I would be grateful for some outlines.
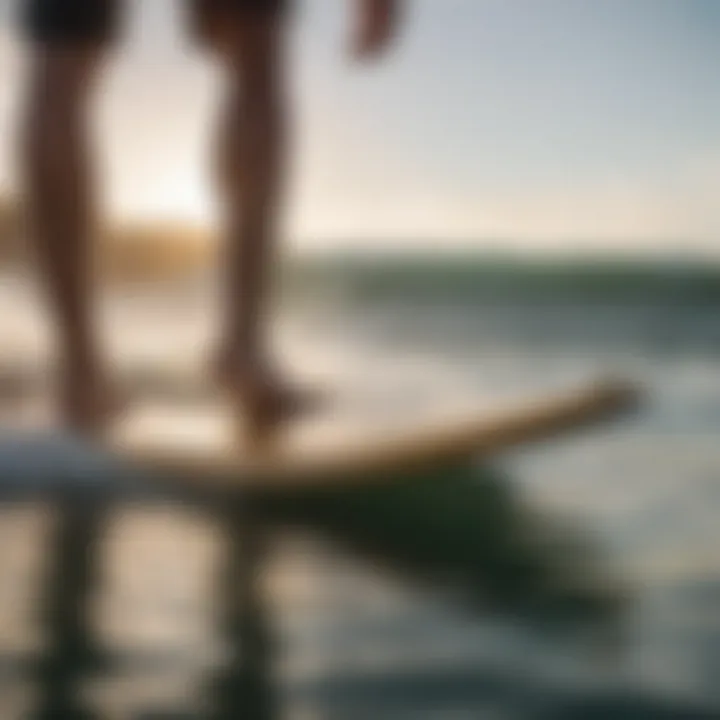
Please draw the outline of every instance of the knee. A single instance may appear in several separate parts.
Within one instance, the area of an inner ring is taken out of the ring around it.
[[[41,51],[31,59],[23,121],[25,132],[33,135],[39,133],[45,135],[59,133],[65,133],[80,122],[84,116],[89,95],[92,73],[95,63],[94,59],[85,53],[70,51]]]
[[[258,24],[230,26],[226,36],[220,36],[215,47],[218,54],[225,78],[225,85],[231,95],[244,109],[246,115],[271,117],[284,111],[286,96],[282,33],[275,22]]]
[[[285,93],[279,78],[276,73],[261,64],[255,66],[251,64],[240,68],[233,66],[229,69],[227,86],[234,103],[245,119],[251,121],[256,119],[273,125],[282,118],[285,107]]]

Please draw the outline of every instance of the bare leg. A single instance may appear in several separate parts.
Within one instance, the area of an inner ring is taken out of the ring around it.
[[[275,19],[253,19],[235,28],[235,41],[224,46],[221,55],[225,74],[226,96],[219,136],[217,167],[226,233],[225,353],[235,362],[257,364],[267,349],[265,335],[270,271],[275,249],[276,222],[281,203],[282,166],[285,147],[285,100],[282,87],[280,25]]]
[[[38,48],[33,58],[28,96],[24,110],[23,141],[28,221],[34,239],[54,318],[54,324],[60,348],[60,407],[63,418],[68,425],[83,432],[96,432],[108,418],[113,406],[103,377],[101,356],[95,331],[94,304],[91,298],[91,240],[95,227],[93,185],[89,163],[87,117],[92,85],[101,57],[97,49]]]
[[[254,16],[225,23],[214,37],[214,44],[224,69],[227,95],[219,138],[217,166],[226,233],[224,332],[216,368],[218,377],[248,412],[251,422],[261,430],[296,414],[308,406],[309,396],[284,384],[271,366],[268,335],[269,285],[275,258],[277,223],[281,209],[287,114],[282,62],[284,22],[279,18]]]

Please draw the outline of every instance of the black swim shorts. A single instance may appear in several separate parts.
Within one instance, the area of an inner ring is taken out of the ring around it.
[[[21,23],[27,37],[38,42],[62,44],[93,42],[102,42],[112,39],[118,34],[121,20],[123,0],[21,0],[20,5],[22,14]],[[190,32],[195,35],[202,36],[205,25],[211,22],[216,13],[234,12],[260,14],[276,13],[284,9],[287,0],[180,0],[186,7],[191,26]]]

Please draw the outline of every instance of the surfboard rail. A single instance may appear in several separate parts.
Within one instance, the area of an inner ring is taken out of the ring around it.
[[[581,390],[533,401],[484,417],[473,416],[433,425],[368,442],[347,442],[328,447],[324,450],[287,448],[282,445],[253,453],[246,451],[200,449],[155,441],[111,442],[108,449],[122,461],[144,472],[160,473],[178,482],[218,489],[229,489],[260,485],[265,489],[318,486],[325,484],[367,483],[415,471],[427,471],[474,459],[479,459],[526,444],[542,441],[619,417],[634,410],[639,405],[640,391],[631,384],[623,381],[601,380]]]

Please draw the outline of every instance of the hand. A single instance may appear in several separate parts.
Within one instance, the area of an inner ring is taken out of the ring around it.
[[[352,51],[355,58],[364,59],[375,57],[386,50],[395,33],[398,22],[400,6],[400,0],[355,0],[357,16]]]

